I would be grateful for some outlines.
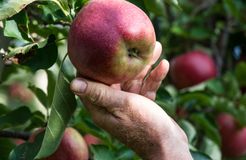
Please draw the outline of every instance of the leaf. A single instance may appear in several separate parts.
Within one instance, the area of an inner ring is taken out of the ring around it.
[[[43,48],[35,49],[37,50],[32,50],[31,49],[32,53],[28,53],[34,55],[33,57],[29,59],[25,59],[23,63],[20,64],[28,66],[32,69],[33,73],[34,72],[40,69],[46,69],[50,67],[56,62],[58,54],[58,51],[57,46],[55,42],[55,37],[52,35],[48,38],[47,43]]]
[[[204,153],[208,155],[214,160],[221,160],[221,153],[220,148],[217,143],[216,145],[213,141],[206,137],[204,137],[202,145],[200,150],[204,152]]]
[[[90,148],[93,155],[93,159],[96,160],[115,160],[115,157],[114,152],[110,151],[109,148],[104,145],[93,145],[95,146],[91,146],[91,148]]]
[[[236,77],[238,81],[240,86],[246,86],[246,75],[245,77],[246,71],[246,62],[242,62],[238,64],[237,63],[235,70]]]
[[[163,15],[165,10],[164,5],[162,0],[143,0],[146,8],[148,11],[152,12],[158,16],[159,15]]]
[[[4,65],[2,56],[0,56],[0,84],[2,81],[2,76],[4,68]],[[1,54],[0,53],[0,55],[1,55]]]
[[[0,21],[10,17],[16,14],[26,7],[26,6],[35,1],[37,0],[4,0],[0,6]]]
[[[9,21],[5,21],[4,24],[4,36],[15,38],[22,41],[26,42],[26,40],[22,37],[21,33],[18,28],[16,21],[12,20],[7,20]]]
[[[29,30],[29,18],[27,14],[27,12],[24,11],[24,10],[19,13],[15,15],[10,19],[15,21],[20,32],[23,38],[28,41],[34,41],[31,38]]]
[[[15,146],[13,143],[14,142],[9,139],[4,138],[0,138],[0,149],[1,147],[0,152],[0,156],[2,160],[7,160],[8,158],[8,156],[11,151]]]
[[[198,127],[204,131],[207,136],[217,144],[220,144],[221,143],[220,136],[218,129],[211,124],[207,118],[206,120],[206,117],[202,114],[192,114],[191,117],[190,117],[193,122],[198,126],[200,126]]]
[[[184,130],[188,138],[189,143],[192,143],[197,133],[196,130],[193,125],[189,122],[185,120],[181,120],[179,123],[180,127]]]
[[[200,92],[189,92],[191,93],[186,93],[182,95],[181,94],[177,101],[178,104],[181,105],[188,102],[192,102],[198,105],[202,105],[203,106],[208,107],[212,106],[213,103],[212,102],[211,96],[208,95],[204,93]]]
[[[48,105],[47,96],[43,90],[33,85],[29,86],[28,88],[32,90],[32,91],[36,96],[41,103],[42,103],[44,107],[48,107]]]
[[[68,82],[66,81],[64,76],[62,72],[60,72],[60,73],[57,80],[53,99],[50,116],[49,118],[44,137],[41,147],[36,157],[37,158],[43,158],[48,156],[52,154],[57,148],[60,142],[63,135],[63,133],[68,123],[74,112],[76,107],[76,103],[74,94],[70,91],[70,87]]]
[[[198,151],[191,151],[192,156],[194,160],[213,160],[207,155],[205,155],[205,154]]]
[[[168,4],[173,6],[177,8],[177,9],[181,9],[180,5],[179,4],[178,0],[166,0],[165,2],[169,3]]]
[[[47,0],[45,1],[50,1],[54,2],[58,7],[59,5],[60,10],[61,9],[65,16],[70,17],[70,20],[72,20],[71,16],[70,15],[70,8],[69,8],[67,0]]]
[[[52,71],[46,70],[46,72],[48,80],[47,90],[48,98],[47,97],[48,102],[48,106],[51,106],[54,94],[56,81],[55,79],[55,75],[51,72]]]
[[[40,148],[40,146],[44,135],[43,133],[45,132],[42,132],[38,134],[35,139],[34,143],[27,142],[18,146],[12,150],[9,156],[9,160],[33,160],[36,154]]]
[[[17,108],[17,109],[10,112],[6,114],[1,116],[0,119],[0,129],[22,125],[29,120],[32,115],[31,111],[26,107],[21,107]]]

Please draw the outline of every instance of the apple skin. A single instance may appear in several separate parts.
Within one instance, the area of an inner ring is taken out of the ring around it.
[[[46,158],[43,159],[45,160],[88,160],[89,158],[89,151],[87,145],[85,141],[78,131],[73,128],[70,127],[65,129],[64,134],[59,146],[55,152],[50,156]],[[36,136],[41,132],[45,130],[42,128],[43,129],[39,129],[32,134],[29,139],[29,142],[33,142],[34,141]]]
[[[89,153],[87,145],[83,138],[80,134],[79,132],[72,128],[67,128],[64,133],[63,137],[59,146],[55,153],[50,156],[50,157],[44,159],[47,160],[88,160],[89,158]]]
[[[83,137],[88,146],[92,145],[101,144],[102,143],[100,139],[97,137],[93,135],[89,134],[85,134]]]
[[[212,58],[202,51],[196,50],[195,51],[191,51],[173,58],[170,63],[170,75],[172,80],[174,84],[178,89],[182,89],[188,87],[193,86],[209,79],[216,77],[217,71],[216,66]]]
[[[221,113],[217,116],[216,121],[218,125],[222,140],[222,153],[227,157],[239,157],[245,155],[246,155],[246,127],[242,128],[238,128],[237,122],[236,121],[232,115],[225,113]]]
[[[81,76],[108,84],[113,84],[123,82],[132,79],[138,75],[150,61],[153,55],[153,51],[156,40],[154,28],[148,16],[139,8],[133,4],[124,0],[111,0],[110,2],[107,0],[90,0],[79,12],[73,22],[70,29],[68,39],[68,54],[71,61]]]

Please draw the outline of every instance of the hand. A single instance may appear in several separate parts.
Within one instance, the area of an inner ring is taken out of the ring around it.
[[[108,86],[98,82],[95,82],[81,78],[76,78],[71,84],[71,89],[75,94],[79,96],[91,114],[93,120],[97,125],[105,130],[131,148],[145,160],[159,159],[160,160],[187,160],[192,159],[188,147],[187,137],[179,126],[166,114],[162,108],[157,105],[154,101],[156,94],[156,92],[167,73],[169,65],[167,61],[164,60],[160,62],[158,66],[149,73],[151,67],[159,57],[161,53],[161,45],[157,41],[153,58],[150,64],[133,80],[120,84],[115,84],[111,86]]]

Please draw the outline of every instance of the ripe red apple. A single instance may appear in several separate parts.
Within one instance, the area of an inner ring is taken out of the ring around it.
[[[222,113],[217,116],[216,121],[218,125],[221,136],[222,142],[222,154],[228,157],[238,157],[244,155],[246,155],[246,127],[242,128],[239,128],[236,121],[232,115],[226,113]]]
[[[215,77],[216,75],[217,69],[216,71],[216,66],[212,58],[205,53],[197,50],[198,51],[191,51],[176,57],[171,60],[170,65],[170,75],[173,82],[175,86],[179,89],[185,88],[188,87],[198,84],[204,81]]]
[[[71,26],[68,38],[68,56],[80,75],[95,80],[108,84],[112,84],[126,81],[131,79],[141,72],[152,57],[152,53],[156,42],[155,32],[152,23],[146,14],[139,8],[133,4],[124,0],[90,0],[88,4],[81,9],[74,20]]]
[[[102,143],[100,139],[97,137],[93,135],[89,134],[85,134],[83,137],[88,146],[96,144],[101,144]]]
[[[77,131],[73,128],[66,128],[62,139],[59,146],[55,152],[50,156],[44,159],[47,160],[88,160],[89,158],[89,151],[87,145],[85,141],[78,131]],[[39,133],[43,130],[41,129],[40,129],[32,135],[31,136],[29,140],[29,141],[33,141],[34,139],[37,135]]]

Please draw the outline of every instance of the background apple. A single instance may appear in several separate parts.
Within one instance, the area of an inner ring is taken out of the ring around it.
[[[85,134],[83,137],[88,146],[95,144],[101,144],[102,143],[100,139],[97,137],[93,135],[89,134]]]
[[[225,156],[230,157],[238,157],[246,154],[246,127],[242,128],[239,128],[236,121],[232,115],[226,113],[222,113],[218,115],[216,120],[218,125],[222,140],[222,151]]]
[[[214,78],[216,75],[216,66],[212,58],[210,57],[205,53],[201,51],[191,51],[176,57],[171,60],[170,65],[170,75],[173,82],[176,87],[180,89],[192,86],[200,83],[211,78]]]
[[[87,145],[85,141],[78,131],[73,128],[69,127],[71,128],[66,128],[62,139],[59,146],[55,152],[50,156],[44,159],[47,160],[88,160],[89,158],[89,151]],[[45,130],[42,128],[37,130],[30,136],[29,141],[29,142],[33,142],[38,134]]]
[[[77,15],[71,26],[68,41],[68,53],[71,61],[78,71],[80,75],[92,79],[108,84],[123,82],[133,78],[142,71],[146,64],[150,61],[155,44],[156,41],[154,28],[148,16],[139,8],[133,4],[124,0],[110,0],[110,4],[108,0],[91,0]]]

